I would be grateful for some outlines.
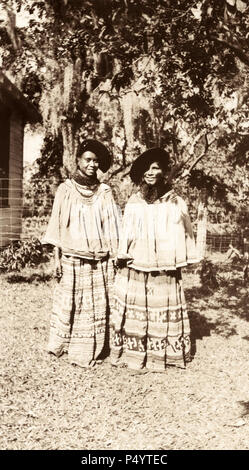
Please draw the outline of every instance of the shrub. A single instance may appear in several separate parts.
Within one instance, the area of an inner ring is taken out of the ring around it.
[[[37,238],[40,240],[42,239],[46,230],[49,219],[49,216],[34,216],[32,217],[24,217],[22,220],[22,234],[25,239]]]
[[[24,181],[23,211],[23,217],[44,216],[50,214],[55,193],[59,183],[59,181],[54,178],[37,177],[33,177],[28,181]]]
[[[0,269],[2,272],[19,271],[25,267],[33,267],[39,265],[40,263],[48,261],[50,258],[48,249],[43,246],[37,238],[32,238],[28,240],[20,240],[12,242],[0,252]]]
[[[207,259],[203,259],[201,262],[200,266],[197,271],[200,276],[200,280],[202,285],[205,290],[210,291],[215,289],[218,288],[219,284],[217,278],[218,267],[214,265],[211,261]]]

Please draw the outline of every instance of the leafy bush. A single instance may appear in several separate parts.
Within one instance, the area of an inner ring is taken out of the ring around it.
[[[33,267],[37,265],[50,259],[49,253],[47,248],[43,247],[39,240],[35,238],[32,238],[28,240],[20,240],[14,241],[0,252],[0,269],[2,272],[19,271],[25,267]]]
[[[50,214],[54,197],[58,184],[55,178],[37,177],[33,176],[30,180],[24,181],[23,214],[24,217],[43,216]]]
[[[42,239],[46,230],[49,219],[49,215],[45,216],[46,215],[42,216],[23,217],[22,222],[22,232],[23,238],[28,239],[35,238]]]
[[[211,261],[207,259],[203,259],[201,262],[200,266],[197,271],[200,276],[200,280],[202,285],[205,290],[210,291],[211,291],[218,288],[219,284],[217,278],[218,267],[214,265]]]

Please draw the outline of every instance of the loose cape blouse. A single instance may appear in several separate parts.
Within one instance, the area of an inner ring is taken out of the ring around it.
[[[64,254],[72,255],[90,259],[101,259],[107,256],[114,257],[117,253],[118,240],[119,236],[120,212],[113,198],[111,188],[107,185],[101,182],[95,191],[77,184],[75,181],[68,179],[58,187],[54,200],[51,217],[44,237],[42,242],[56,246],[62,249]]]
[[[139,192],[131,196],[125,208],[123,222],[121,231],[118,255],[133,258],[127,263],[129,267],[143,271],[147,271],[174,270],[179,267],[185,266],[199,261],[196,254],[195,240],[186,204],[181,197],[175,196],[177,202],[172,202],[170,198],[173,192],[169,191],[154,203],[150,205],[144,200]]]

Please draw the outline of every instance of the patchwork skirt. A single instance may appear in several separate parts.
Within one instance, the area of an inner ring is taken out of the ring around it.
[[[126,363],[129,368],[136,369],[146,368],[152,370],[162,371],[169,365],[185,367],[186,362],[190,360],[190,327],[182,284],[180,268],[175,271],[164,271],[147,273],[129,268],[125,268],[118,271],[114,285],[114,295],[112,305],[112,313],[111,317],[112,329],[111,360],[113,364]]]
[[[68,358],[70,362],[81,366],[86,367],[99,358],[108,349],[109,337],[108,326],[109,328],[109,292],[113,286],[114,276],[113,264],[110,260],[100,261],[87,260],[70,256],[62,255],[62,277],[55,288],[54,293],[53,306],[50,323],[50,330],[48,346],[48,351],[58,356],[62,355],[64,352],[68,352]]]

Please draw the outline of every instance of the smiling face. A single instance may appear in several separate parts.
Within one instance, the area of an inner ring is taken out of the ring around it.
[[[153,162],[149,167],[147,171],[146,170],[143,176],[143,181],[148,184],[148,185],[153,186],[159,182],[163,177],[163,172],[161,167],[159,163],[157,162]]]
[[[96,154],[90,151],[85,151],[78,159],[77,161],[78,167],[82,173],[89,177],[95,177],[97,173],[98,167],[99,169],[99,162],[97,157]]]

